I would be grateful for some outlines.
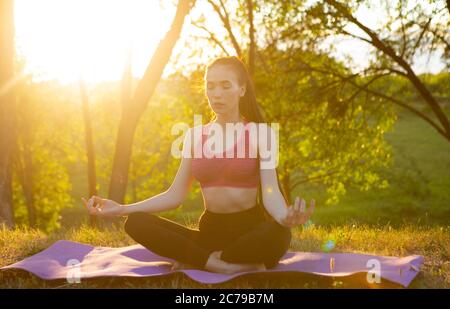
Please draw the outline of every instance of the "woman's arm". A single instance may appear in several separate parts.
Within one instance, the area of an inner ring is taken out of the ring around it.
[[[192,147],[193,143],[192,139],[191,128],[187,132],[183,141],[183,153],[180,165],[174,180],[169,189],[164,192],[142,201],[136,203],[124,205],[123,214],[127,215],[134,212],[147,212],[152,213],[161,212],[177,208],[182,204],[186,197],[193,181],[193,178],[191,172],[191,156],[187,155],[190,151],[192,155]]]
[[[191,173],[191,169],[192,147],[188,147],[193,145],[191,130],[189,129],[183,141],[183,153],[181,162],[175,178],[169,189],[164,192],[142,201],[132,204],[122,205],[112,200],[106,199],[96,196],[91,197],[88,202],[85,198],[81,198],[90,215],[111,216],[118,216],[127,215],[134,212],[148,212],[153,213],[165,211],[176,208],[184,201],[188,193],[193,180]]]
[[[274,131],[266,125],[265,130],[266,134],[258,135],[264,137],[258,140],[258,150],[260,154],[260,174],[263,204],[268,213],[280,224],[289,227],[293,227],[300,224],[304,224],[313,213],[315,206],[315,201],[311,200],[311,205],[306,212],[306,205],[304,200],[296,197],[294,205],[288,205],[280,190],[277,177],[276,168],[278,161],[278,142]]]
[[[261,187],[264,207],[268,212],[277,222],[281,224],[282,220],[287,216],[288,206],[279,188],[275,169],[261,169],[260,171]]]
[[[268,212],[279,224],[286,214],[288,206],[279,188],[275,169],[278,163],[278,148],[277,137],[274,130],[267,124],[260,123],[258,126],[258,150],[260,161],[260,177],[263,202],[264,206]]]
[[[153,213],[166,211],[177,208],[183,203],[189,191],[193,179],[191,176],[191,165],[190,158],[182,158],[182,160],[176,176],[170,188],[166,191],[142,201],[131,204],[123,205],[123,215],[127,215],[134,212],[146,212]]]

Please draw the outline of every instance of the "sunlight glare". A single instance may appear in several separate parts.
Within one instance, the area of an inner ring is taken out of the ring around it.
[[[142,76],[154,50],[169,28],[172,17],[175,8],[168,6],[163,10],[160,6],[158,0],[106,1],[42,0],[38,1],[28,0],[15,0],[16,43],[18,54],[26,61],[26,70],[43,79],[56,79],[63,83],[75,82],[82,75],[87,82],[97,82],[107,80],[117,80],[121,78],[128,51],[131,47],[133,59],[132,63],[134,76]]]

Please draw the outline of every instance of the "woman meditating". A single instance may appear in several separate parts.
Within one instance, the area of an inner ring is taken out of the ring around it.
[[[207,66],[205,74],[206,95],[216,118],[211,123],[190,128],[184,136],[181,162],[173,183],[166,191],[143,201],[132,204],[122,205],[111,200],[93,196],[88,200],[81,198],[90,214],[102,216],[127,216],[124,229],[134,240],[155,253],[175,260],[174,269],[187,268],[196,268],[228,274],[246,271],[269,269],[275,267],[290,245],[292,227],[306,222],[312,214],[315,201],[311,201],[310,207],[306,210],[305,201],[297,196],[293,205],[288,205],[280,189],[276,167],[267,163],[267,158],[261,155],[263,151],[267,152],[260,143],[261,138],[254,138],[256,128],[256,136],[262,136],[261,128],[268,129],[264,132],[273,132],[265,123],[256,101],[253,85],[249,74],[243,62],[235,56],[217,58]],[[195,178],[200,184],[204,201],[204,210],[199,220],[199,229],[192,229],[154,214],[177,208],[185,199]],[[233,145],[230,147],[223,147],[224,151],[212,151],[207,143],[213,137],[221,136],[222,145]],[[230,124],[241,128],[236,141],[226,128]],[[268,133],[268,145],[274,146],[273,134]],[[218,127],[223,134],[210,134],[218,131]]]

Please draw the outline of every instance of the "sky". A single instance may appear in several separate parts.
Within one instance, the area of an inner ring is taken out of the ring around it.
[[[88,82],[95,82],[120,79],[128,54],[131,49],[133,76],[138,78],[142,76],[154,51],[168,29],[175,13],[174,1],[144,0],[15,0],[15,24],[17,53],[26,61],[26,73],[32,73],[37,80],[56,79],[63,83],[71,83],[82,77]],[[365,64],[370,57],[368,45],[352,40],[338,43],[336,58],[344,59],[349,53],[352,57],[356,68]],[[205,5],[205,1],[199,1],[194,9],[185,21],[181,36],[183,38],[194,31],[197,35],[206,35],[202,31],[190,25],[190,18],[194,19],[202,12],[212,14],[209,5]],[[439,72],[445,65],[440,62],[439,55],[433,55],[428,63],[426,57],[417,58],[416,72]],[[373,10],[361,10],[357,15],[369,26],[375,26],[381,17]],[[174,54],[180,55],[177,65],[187,64],[189,54],[184,52],[181,40],[175,47]],[[216,32],[224,32],[219,19],[208,19],[208,27]],[[210,54],[204,48],[200,48],[202,53],[198,60],[201,63],[206,63]],[[167,67],[163,76],[170,74],[177,67]]]

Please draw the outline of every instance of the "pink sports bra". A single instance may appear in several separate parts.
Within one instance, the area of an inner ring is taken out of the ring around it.
[[[196,146],[200,147],[202,156],[192,158],[192,173],[194,178],[198,180],[202,188],[216,186],[223,186],[249,188],[255,188],[259,186],[260,177],[258,159],[255,155],[251,156],[249,151],[251,146],[248,127],[248,121],[244,121],[244,128],[243,132],[233,147],[222,152],[222,157],[217,157],[217,152],[210,152],[206,158],[205,156],[208,152],[208,147],[203,147],[208,137],[209,133],[205,126],[202,127],[202,137]],[[238,157],[238,145],[243,148],[245,156]],[[227,153],[229,153],[227,158]]]

